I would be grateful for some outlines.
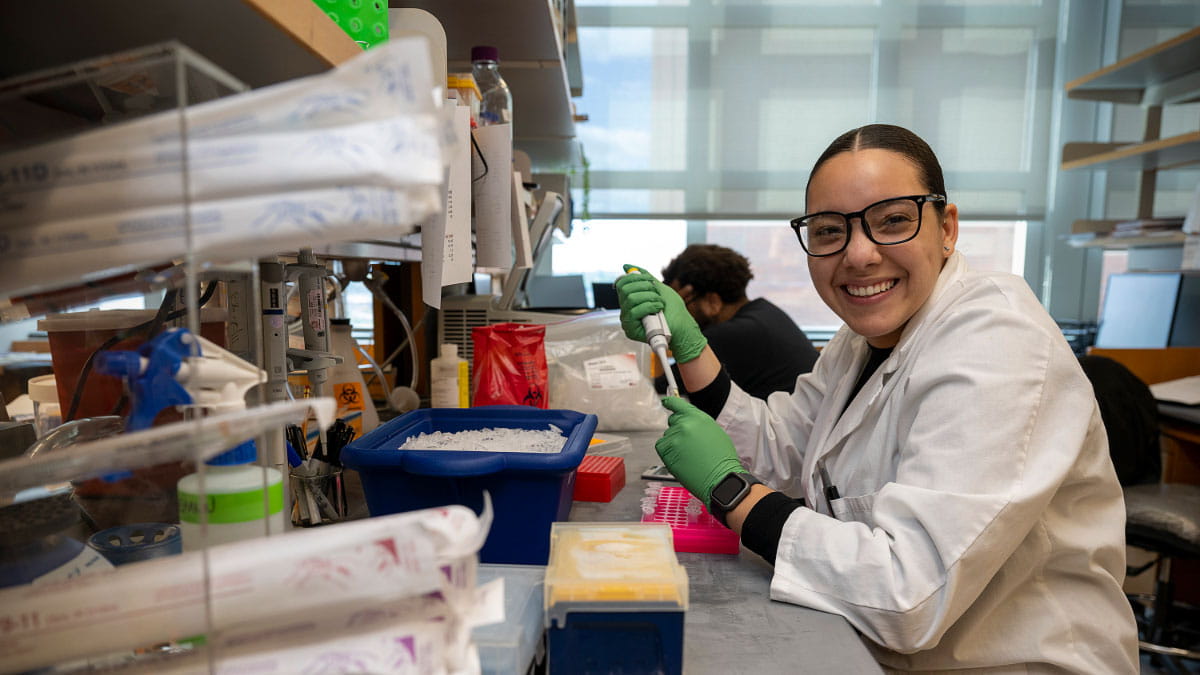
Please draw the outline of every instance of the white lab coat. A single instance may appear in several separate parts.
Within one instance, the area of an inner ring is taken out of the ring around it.
[[[957,252],[947,261],[929,301],[913,318],[890,357],[881,364],[843,414],[842,409],[869,353],[865,339],[843,327],[824,349],[812,373],[799,376],[794,394],[776,392],[765,403],[734,387],[717,420],[733,440],[747,469],[770,485],[817,508],[794,510],[782,531],[771,589],[772,598],[843,615],[864,635],[877,659],[888,669],[926,671],[980,668],[984,672],[1137,673],[1135,618],[1121,588],[1125,565],[1123,496],[1108,454],[1106,435],[1092,389],[1060,331],[1022,279],[1013,275],[973,273]],[[840,494],[831,519],[816,466],[821,458]]]

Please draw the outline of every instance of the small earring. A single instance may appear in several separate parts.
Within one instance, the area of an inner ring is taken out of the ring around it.
[[[948,252],[951,250],[950,247],[946,246],[943,246],[944,250]]]

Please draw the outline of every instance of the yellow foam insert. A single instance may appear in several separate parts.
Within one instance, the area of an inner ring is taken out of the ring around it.
[[[551,534],[551,551],[545,581],[546,603],[548,608],[563,602],[611,602],[615,603],[668,602],[687,608],[687,575],[675,557],[669,525],[662,523],[554,523]]]

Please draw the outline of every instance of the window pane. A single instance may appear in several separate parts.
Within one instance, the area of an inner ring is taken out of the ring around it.
[[[808,271],[807,257],[787,223],[723,221],[709,221],[707,225],[706,241],[736,250],[749,259],[754,277],[746,290],[749,298],[763,297],[780,307],[804,329],[834,330],[843,323],[821,300],[813,285]]]
[[[909,28],[903,31],[899,49],[898,89],[895,110],[891,111],[881,104],[881,116],[916,131],[936,150],[945,171],[1028,170],[1031,163],[1028,130],[1033,123],[1029,118],[1037,82],[1031,81],[1033,59],[1036,53],[1035,33],[1032,29],[987,27],[983,28]]]
[[[867,6],[878,5],[881,0],[712,0],[712,4],[716,5],[739,6],[812,6],[816,7],[829,6],[841,7],[862,5]]]
[[[585,196],[587,210],[592,213],[618,213],[677,214],[684,210],[683,190],[641,190],[591,189],[586,194],[581,190],[572,190],[572,199],[574,203],[575,215],[582,218],[584,214]]]
[[[576,221],[570,237],[564,242],[554,244],[552,252],[552,270],[554,275],[581,274],[589,291],[591,283],[612,281],[623,273],[622,266],[627,263],[641,266],[658,277],[666,264],[686,246],[686,225],[685,221],[627,220]]]
[[[583,72],[587,73],[587,87],[578,107],[589,115],[589,121],[576,127],[593,170],[678,170],[685,167],[686,157],[687,35],[683,28],[582,28],[578,29]]]
[[[1025,193],[1018,191],[992,190],[956,190],[953,183],[953,177],[947,176],[947,188],[949,200],[959,207],[960,218],[978,218],[987,214],[1003,214],[1022,213],[1025,209]]]
[[[807,171],[827,144],[840,133],[871,121],[875,30],[866,28],[720,28],[713,31],[710,135],[713,140],[709,166],[715,170],[796,170]]]
[[[645,6],[688,6],[690,0],[575,0],[574,4],[578,7],[587,7],[591,6],[602,7]]]
[[[708,204],[711,211],[717,213],[764,214],[762,213],[788,214],[792,217],[804,216],[805,206],[805,195],[803,187],[795,190],[727,190],[712,191],[708,195]],[[803,186],[805,179],[799,179],[797,183]]]
[[[978,271],[1000,271],[1023,275],[1024,269],[1027,224],[1023,221],[960,221],[959,235],[956,247],[963,254],[971,268]]]

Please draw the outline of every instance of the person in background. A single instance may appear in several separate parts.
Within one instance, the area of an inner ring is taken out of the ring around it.
[[[750,395],[765,399],[774,391],[792,392],[799,375],[810,372],[818,356],[817,351],[804,333],[783,310],[764,298],[748,299],[746,289],[753,275],[748,259],[732,249],[712,244],[691,244],[663,269],[663,281],[681,295],[688,310],[732,380]],[[665,391],[665,377],[660,375],[659,391]]]
[[[1125,564],[1123,499],[1093,389],[1059,329],[1021,277],[971,271],[956,248],[959,209],[947,200],[940,163],[924,140],[900,127],[877,124],[851,130],[833,141],[816,162],[806,188],[807,214],[791,221],[819,296],[845,323],[824,349],[812,372],[798,378],[793,394],[756,400],[731,381],[678,292],[644,272],[628,273],[616,281],[627,336],[644,340],[640,318],[663,310],[672,334],[671,345],[692,400],[668,397],[669,425],[655,447],[671,473],[755,552],[774,565],[770,597],[842,615],[861,633],[884,668],[893,671],[996,673],[1138,673],[1137,636],[1132,610],[1122,590]]]

